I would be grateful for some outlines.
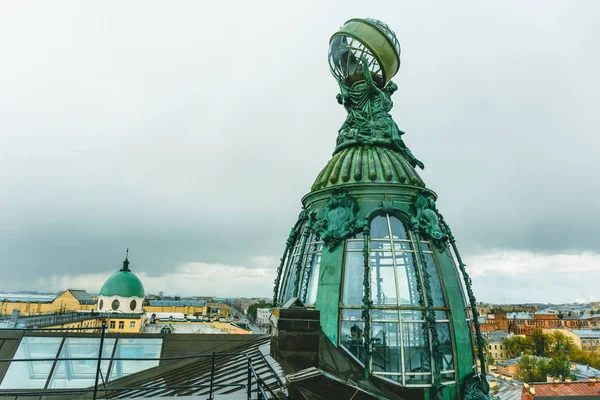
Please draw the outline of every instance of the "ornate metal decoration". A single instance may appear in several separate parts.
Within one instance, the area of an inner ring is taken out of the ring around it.
[[[359,145],[377,145],[390,148],[400,152],[413,167],[419,166],[423,170],[424,164],[416,158],[404,143],[400,136],[404,134],[398,127],[389,113],[393,106],[391,96],[397,89],[397,85],[391,81],[381,90],[373,81],[372,76],[367,67],[367,60],[363,57],[362,62],[364,66],[364,82],[349,86],[338,80],[341,93],[337,95],[338,102],[344,106],[348,114],[347,118],[340,129],[334,154],[348,147]]]
[[[295,296],[299,298],[301,294],[300,291],[300,280],[302,272],[302,267],[306,251],[306,247],[308,238],[312,232],[312,225],[310,220],[309,220],[302,236],[302,240],[299,254],[298,258],[296,262],[296,273],[294,286],[295,288]]]
[[[449,226],[445,221],[442,215],[438,213],[440,224],[447,234],[450,244],[458,262],[458,266],[463,278],[468,296],[475,329],[477,348],[477,354],[482,371],[487,371],[487,366],[486,359],[483,351],[485,344],[481,331],[478,316],[479,316],[476,305],[476,300],[472,288],[472,281],[466,270],[466,266],[463,262],[457,247],[455,239]],[[468,397],[468,392],[464,392],[467,399],[487,399],[494,398],[488,396],[489,390],[489,386],[486,380],[479,375],[474,375],[469,382],[474,381],[477,379],[482,382],[476,382],[471,384],[471,391],[478,390],[480,394],[476,394],[472,395],[481,397]],[[468,383],[465,390],[469,388]]]
[[[466,378],[465,389],[465,400],[499,400],[499,397],[489,396],[489,384],[485,378],[479,374],[473,373]]]
[[[448,238],[448,235],[444,226],[440,225],[440,217],[434,200],[432,196],[425,192],[426,193],[418,195],[414,203],[415,215],[411,217],[411,224],[415,230],[417,230],[428,238],[432,240],[437,247],[443,249]]]
[[[373,303],[371,300],[371,289],[370,274],[371,268],[369,255],[370,253],[370,225],[366,222],[363,227],[363,285],[364,295],[362,300],[363,302],[361,315],[365,323],[364,336],[364,342],[366,358],[370,362],[372,353],[372,349],[371,314],[370,310]],[[365,368],[365,378],[369,379],[370,373],[369,368]]]
[[[277,269],[276,277],[274,283],[272,306],[274,308],[277,304],[277,298],[279,294],[279,288],[282,274],[286,259],[288,254],[294,246],[296,239],[297,233],[300,227],[304,222],[310,218],[310,215],[306,209],[302,209],[300,213],[297,221],[291,229],[288,237],[286,241],[286,246],[283,255],[280,260],[280,264]]]
[[[384,213],[390,214],[394,212],[395,211],[394,202],[393,200],[382,200],[380,204],[381,208]]]
[[[320,236],[327,247],[332,251],[346,238],[362,229],[365,224],[357,219],[356,214],[358,210],[358,206],[354,197],[348,194],[347,189],[338,189],[333,191],[323,215],[316,223],[315,230]]]
[[[422,272],[421,277],[423,283],[423,287],[417,286],[421,299],[420,304],[425,307],[425,318],[424,327],[425,331],[430,333],[426,337],[431,336],[431,355],[434,361],[435,389],[436,393],[440,393],[443,388],[441,384],[441,375],[442,353],[438,333],[436,326],[436,320],[435,311],[433,307],[433,298],[431,290],[430,278],[431,276],[428,271],[428,264],[424,255],[421,244],[421,237],[418,228],[415,224],[415,221],[411,221],[413,224],[412,228],[415,235],[418,259],[421,265]],[[425,297],[426,303],[423,300],[423,288]],[[425,342],[429,345],[429,341]]]

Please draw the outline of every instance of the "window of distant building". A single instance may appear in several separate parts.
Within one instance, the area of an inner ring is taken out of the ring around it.
[[[130,303],[130,310],[133,311],[136,309],[137,305],[137,304],[136,300],[132,300]]]
[[[114,299],[111,306],[113,310],[118,310],[119,306],[120,305],[119,300],[115,299],[115,301]]]
[[[494,345],[494,350],[497,350],[497,345]]]
[[[134,322],[136,321],[131,321],[130,324],[130,328],[135,328],[136,323]]]
[[[119,329],[124,329],[124,321],[119,321]]]
[[[102,310],[104,306],[104,301],[102,300],[100,300],[99,305],[99,309]]]
[[[110,321],[110,326],[109,324],[110,329],[115,329],[115,321]]]

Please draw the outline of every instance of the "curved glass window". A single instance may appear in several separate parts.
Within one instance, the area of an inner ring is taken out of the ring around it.
[[[323,245],[319,236],[315,234],[311,234],[305,253],[305,261],[301,284],[301,301],[306,305],[314,305],[316,301],[320,268],[321,254]]]
[[[131,311],[135,311],[136,307],[137,307],[137,303],[136,300],[132,300],[130,303],[130,309]]]
[[[104,301],[101,299],[99,302],[99,310],[103,310],[104,305]]]
[[[433,307],[436,317],[436,328],[443,357],[441,369],[443,384],[455,381],[453,348],[450,334],[449,311],[434,255],[428,242],[421,242],[423,258],[419,256],[413,236],[399,218],[388,215],[380,215],[372,219],[370,229],[369,254],[369,276],[372,306],[370,311],[372,348],[371,363],[367,363],[364,345],[364,320],[362,316],[364,285],[364,238],[360,237],[348,239],[346,245],[341,302],[341,327],[340,344],[361,362],[371,366],[373,374],[406,385],[433,385],[430,334],[425,329],[426,298],[421,298],[419,287],[424,288],[425,266],[429,276]]]
[[[283,303],[297,295],[303,303],[307,305],[314,305],[316,301],[321,253],[323,244],[319,236],[313,232],[309,234],[306,241],[306,245],[302,249],[303,237],[306,228],[304,225],[301,230],[301,234],[297,235],[294,245],[285,262],[284,274],[280,288],[279,301]],[[297,277],[300,288],[296,287]]]
[[[111,306],[112,308],[112,310],[118,310],[119,306],[120,305],[119,300],[115,299],[115,301],[114,299]]]

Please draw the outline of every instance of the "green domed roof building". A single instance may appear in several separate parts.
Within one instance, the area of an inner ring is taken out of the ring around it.
[[[400,47],[394,33],[386,24],[374,19],[351,19],[330,38],[329,66],[341,89],[336,98],[348,114],[339,131],[333,155],[318,175],[310,191],[302,200],[303,208],[289,235],[275,282],[273,306],[278,307],[297,298],[308,308],[319,310],[321,330],[324,336],[363,372],[363,376],[346,376],[347,381],[366,389],[381,386],[401,399],[487,399],[490,388],[485,379],[485,358],[471,283],[450,228],[436,207],[437,194],[423,182],[416,169],[425,167],[412,153],[402,139],[403,135],[389,113],[393,105],[391,96],[398,88],[391,80],[400,67]],[[327,369],[344,375],[339,366]]]
[[[100,295],[105,296],[138,297],[145,297],[144,289],[141,281],[130,269],[125,266],[107,279],[100,291]],[[123,263],[129,265],[127,260]]]
[[[123,263],[123,267],[107,279],[100,290],[98,304],[98,311],[136,313],[142,311],[142,305],[145,294],[143,285],[139,278],[129,269],[129,263],[127,255]]]

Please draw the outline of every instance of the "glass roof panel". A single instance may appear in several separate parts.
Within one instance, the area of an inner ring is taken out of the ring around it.
[[[130,361],[115,361],[110,372],[110,380],[112,380],[138,372],[153,367],[158,366],[159,360],[142,360],[149,358],[156,358],[160,357],[162,344],[162,338],[120,338],[117,343],[117,348],[115,354],[115,358],[137,358],[140,360]]]
[[[94,384],[99,350],[100,339],[96,337],[94,338],[66,338],[61,351],[60,358],[89,358],[89,360],[74,360],[58,361],[52,377],[49,384],[49,388],[75,388],[92,386]],[[108,338],[104,340],[102,355],[103,359],[111,357],[115,343],[115,338]],[[101,375],[99,381],[106,380],[110,361],[106,360],[101,362]]]
[[[13,359],[51,359],[47,361],[33,361],[11,362],[7,372],[0,385],[0,390],[11,389],[43,389],[48,381],[48,388],[80,388],[93,386],[95,378],[100,341],[100,337],[47,337],[25,336],[21,341]],[[114,379],[144,370],[159,365],[159,360],[143,360],[160,357],[162,345],[162,338],[106,338],[103,345],[102,358],[111,358],[114,352],[116,358],[138,358],[139,360],[103,360],[101,366],[100,383],[108,381],[107,377]],[[85,358],[88,360],[63,360],[68,358]],[[48,379],[51,372],[53,377]]]
[[[0,389],[33,389],[44,388],[49,373],[53,365],[53,361],[35,361],[33,362],[12,362],[10,365],[4,378],[0,384]],[[49,358],[54,359],[58,352],[63,337],[35,337],[25,336],[21,341],[13,359],[34,359]]]

